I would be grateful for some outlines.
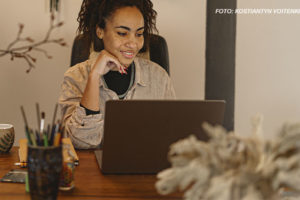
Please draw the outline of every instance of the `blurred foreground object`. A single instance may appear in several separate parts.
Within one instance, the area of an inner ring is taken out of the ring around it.
[[[269,141],[262,139],[262,116],[257,116],[253,121],[253,135],[248,138],[239,137],[232,132],[228,133],[223,127],[219,126],[214,127],[206,123],[202,124],[204,129],[210,138],[209,142],[206,143],[198,140],[194,136],[181,140],[170,146],[169,157],[172,167],[161,172],[157,176],[159,179],[156,184],[157,191],[161,194],[168,194],[177,190],[184,191],[184,199],[189,200],[253,200],[278,199],[283,188],[296,192],[300,192],[300,123],[292,124],[284,124],[277,137]]]

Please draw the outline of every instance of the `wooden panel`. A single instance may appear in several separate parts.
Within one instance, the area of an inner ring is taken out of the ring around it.
[[[216,14],[215,9],[222,9],[226,8],[234,11],[236,7],[236,0],[209,0],[207,3],[207,19],[206,42],[206,69],[205,92],[205,99],[218,99],[226,101],[226,107],[224,121],[224,125],[227,130],[234,130],[234,106],[235,84],[235,50],[236,28],[236,14]]]

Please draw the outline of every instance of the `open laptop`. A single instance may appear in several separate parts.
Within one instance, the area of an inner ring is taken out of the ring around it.
[[[201,140],[207,141],[209,139],[202,129],[202,123],[205,121],[214,124],[222,124],[225,110],[225,102],[217,100],[193,101],[183,100],[114,100],[106,102],[104,125],[104,136],[101,150],[96,150],[95,153],[99,166],[103,174],[154,174],[166,168],[170,167],[167,157],[169,150],[169,146],[179,140],[194,134]]]

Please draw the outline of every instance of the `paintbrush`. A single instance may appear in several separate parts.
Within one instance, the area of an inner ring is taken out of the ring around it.
[[[21,106],[21,110],[23,118],[25,125],[25,131],[28,142],[31,146],[32,143],[31,138],[30,136],[28,124],[25,112],[23,106]]]
[[[56,115],[58,106],[57,102],[56,104],[54,110],[52,122],[52,125],[51,126],[53,127],[55,123]]]
[[[42,135],[44,130],[45,122],[45,112],[42,112],[41,115],[40,128],[40,135]]]
[[[36,104],[37,118],[38,125],[38,129],[40,129],[40,122],[41,124],[40,113],[39,105],[37,102]]]

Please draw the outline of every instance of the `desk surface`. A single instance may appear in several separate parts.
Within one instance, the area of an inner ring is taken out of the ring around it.
[[[66,192],[59,191],[58,199],[92,199],[113,200],[132,200],[145,199],[149,200],[166,199],[182,199],[180,194],[169,195],[167,196],[162,196],[157,193],[154,187],[157,178],[153,175],[102,175],[98,167],[94,153],[92,150],[85,150],[83,151],[77,151],[79,157],[80,163],[75,170],[75,187],[73,190]],[[9,200],[16,199],[30,199],[30,195],[25,192],[25,184],[9,183],[0,183],[0,200],[9,199]],[[0,177],[3,177],[6,173],[12,169],[19,168],[14,166],[14,163],[19,161],[18,156],[18,147],[13,147],[10,153],[6,154],[0,154]]]

